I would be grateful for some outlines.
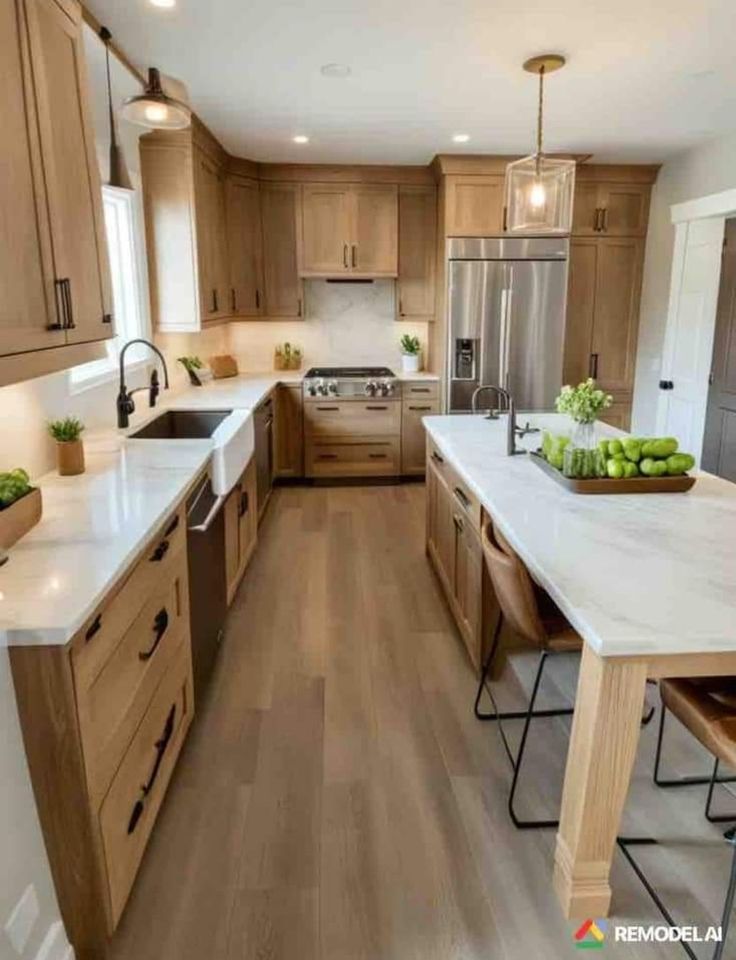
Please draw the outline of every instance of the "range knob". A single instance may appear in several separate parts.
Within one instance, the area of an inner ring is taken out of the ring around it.
[[[386,397],[391,396],[394,392],[394,383],[388,380],[383,380],[380,385],[380,389],[382,396]]]
[[[311,381],[307,383],[307,391],[310,396],[315,397],[317,394],[317,389],[315,383]]]
[[[338,385],[337,381],[333,380],[328,383],[327,388],[328,394],[331,396],[337,396],[338,392]]]
[[[316,389],[317,394],[323,396],[327,396],[327,388],[324,382],[324,380],[320,379],[317,384]]]
[[[368,381],[364,387],[364,391],[367,396],[374,397],[378,390],[378,384],[374,381]]]

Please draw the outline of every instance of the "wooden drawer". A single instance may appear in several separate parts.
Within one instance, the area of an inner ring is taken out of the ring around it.
[[[106,867],[113,929],[117,926],[128,897],[150,834],[193,715],[194,708],[190,649],[185,642],[179,648],[172,664],[160,684],[109,789],[99,813],[99,826]]]
[[[80,632],[72,652],[74,679],[78,697],[89,689],[117,646],[128,631],[144,605],[162,582],[170,582],[178,568],[179,559],[186,546],[186,524],[185,509],[183,505],[162,527],[159,533],[116,591],[104,601]]]
[[[439,381],[404,381],[401,388],[403,400],[438,399],[440,391]]]
[[[361,441],[334,443],[307,442],[306,475],[314,478],[343,477],[367,477],[394,476],[400,474],[400,443],[398,438],[388,438],[384,440],[368,443]]]
[[[446,483],[455,505],[461,514],[467,518],[476,531],[480,531],[481,506],[479,500],[457,473],[434,442],[428,437],[427,444],[427,456],[433,463],[438,473]]]
[[[328,437],[333,438],[356,437],[372,437],[399,436],[401,427],[401,403],[397,400],[377,400],[332,402],[327,399],[323,402],[310,401],[306,403],[304,409],[306,434],[311,437]]]
[[[188,634],[189,611],[186,554],[180,550],[171,577],[163,578],[129,629],[88,688],[78,692],[79,724],[91,800],[95,810],[101,801],[161,678],[168,669],[183,637]]]

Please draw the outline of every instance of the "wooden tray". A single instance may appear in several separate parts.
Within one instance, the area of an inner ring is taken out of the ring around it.
[[[597,478],[593,479],[576,479],[565,477],[562,472],[551,466],[541,454],[530,451],[530,458],[541,470],[566,489],[575,494],[603,494],[610,495],[625,494],[680,493],[690,490],[696,482],[696,478],[688,475],[652,478],[643,476],[626,479]]]
[[[33,488],[25,495],[4,509],[0,510],[0,548],[9,549],[38,523],[42,515],[42,500],[40,488]]]

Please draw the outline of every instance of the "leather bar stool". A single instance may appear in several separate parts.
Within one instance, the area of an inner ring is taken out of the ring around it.
[[[712,803],[715,787],[718,783],[731,783],[736,781],[736,777],[718,778],[720,763],[725,762],[732,767],[736,767],[736,757],[731,730],[736,736],[736,677],[707,677],[688,680],[677,679],[661,681],[662,710],[654,768],[654,781],[659,787],[668,788],[708,784],[705,816],[712,823],[736,821],[736,814],[726,815],[716,815],[712,813]],[[664,779],[660,774],[662,751],[666,717],[669,710],[715,758],[711,775]],[[730,754],[731,760],[725,759]]]
[[[482,543],[485,560],[501,611],[489,653],[485,663],[475,702],[475,716],[482,720],[498,721],[503,742],[513,769],[513,777],[508,803],[509,812],[514,825],[520,829],[558,827],[558,820],[520,820],[515,811],[514,802],[519,776],[532,719],[568,716],[574,712],[572,707],[534,711],[545,665],[552,654],[580,654],[583,641],[545,591],[535,584],[523,563],[494,523],[490,521],[482,529]],[[497,653],[504,621],[509,623],[522,638],[539,650],[539,659],[531,696],[526,711],[499,712],[487,679]],[[503,729],[502,720],[524,719],[524,726],[517,754],[513,754]],[[488,713],[480,711],[480,702],[484,689],[488,692],[494,709]]]
[[[711,822],[735,821],[736,814],[716,816],[711,814],[711,802],[715,784],[734,780],[718,780],[717,776],[720,762],[736,768],[736,677],[716,677],[691,679],[670,679],[661,681],[660,688],[663,705],[655,766],[655,782],[662,786],[683,786],[709,783],[709,789],[706,815]],[[667,710],[676,716],[689,731],[714,758],[714,768],[711,776],[664,780],[659,777],[659,771],[665,715]],[[715,949],[712,960],[723,960],[736,892],[736,828],[731,828],[723,836],[734,847],[730,875],[721,919],[722,939]],[[631,846],[653,843],[657,841],[619,838],[619,845],[665,919],[672,925],[675,921],[630,851]],[[690,945],[683,942],[682,947],[692,960],[698,960]]]

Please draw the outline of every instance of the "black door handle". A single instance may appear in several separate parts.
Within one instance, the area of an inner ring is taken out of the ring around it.
[[[674,390],[674,385],[673,381],[669,380],[659,380],[659,388],[662,390]]]
[[[165,607],[159,611],[154,620],[153,629],[155,639],[151,647],[147,650],[139,653],[139,660],[146,661],[152,657],[166,632],[169,624],[169,616]]]
[[[248,512],[249,506],[249,497],[247,491],[243,491],[241,495],[239,507],[239,517],[241,518]]]
[[[141,787],[141,796],[134,806],[128,825],[128,835],[132,834],[136,828],[144,809],[145,799],[154,787],[164,755],[173,734],[176,712],[176,704],[173,704],[169,713],[162,736],[155,744],[156,758],[153,769],[147,783]]]
[[[589,374],[592,379],[597,379],[598,375],[599,354],[593,352],[590,356]]]

